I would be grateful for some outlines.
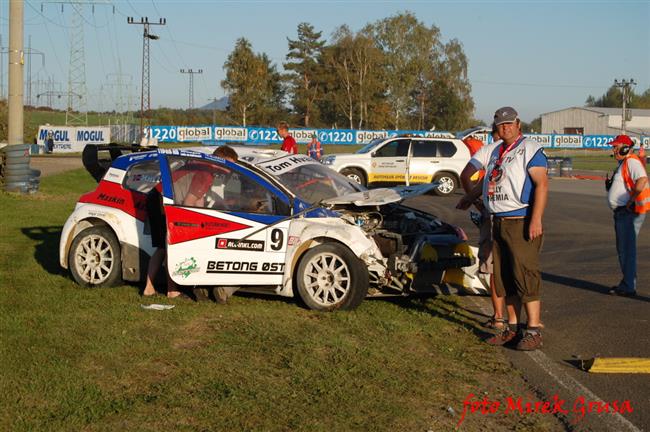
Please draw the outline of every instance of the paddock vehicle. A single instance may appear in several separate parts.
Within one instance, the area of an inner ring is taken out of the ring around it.
[[[362,185],[426,184],[435,183],[434,193],[443,196],[452,194],[460,183],[460,174],[470,158],[469,150],[461,140],[454,138],[434,138],[414,136],[400,136],[388,138],[377,138],[353,154],[334,154],[323,156],[321,162]]]
[[[81,285],[92,287],[110,286],[125,281],[141,281],[145,275],[147,260],[153,253],[150,218],[145,204],[149,193],[159,189],[166,218],[167,271],[172,279],[181,286],[194,287],[232,286],[244,290],[299,298],[312,310],[354,309],[367,296],[400,295],[431,291],[475,262],[463,231],[433,216],[399,204],[403,199],[426,192],[433,186],[426,185],[368,190],[307,156],[269,153],[264,157],[243,157],[236,163],[191,150],[172,149],[138,152],[114,157],[110,167],[96,163],[97,157],[90,157],[87,166],[99,182],[95,190],[82,196],[63,228],[60,243],[60,266],[69,269],[74,280]],[[187,204],[194,180],[200,176],[211,180],[209,188],[199,203]]]

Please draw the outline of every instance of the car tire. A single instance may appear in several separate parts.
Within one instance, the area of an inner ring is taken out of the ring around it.
[[[341,170],[341,174],[345,176],[349,179],[363,186],[367,186],[367,182],[365,174],[359,169],[355,168],[346,168]]]
[[[116,285],[121,279],[121,260],[120,245],[115,235],[111,229],[101,226],[85,228],[73,239],[68,257],[69,266],[73,279],[80,285],[90,287],[106,287]]]
[[[296,274],[298,292],[302,300],[309,309],[322,311],[343,310],[349,310],[358,307],[367,294],[369,282],[367,267],[346,247],[337,243],[326,243],[308,250],[301,259]]]
[[[433,182],[440,182],[440,185],[433,190],[434,193],[439,196],[448,196],[452,194],[456,190],[457,186],[457,182],[453,174],[447,173],[440,173],[434,176]]]

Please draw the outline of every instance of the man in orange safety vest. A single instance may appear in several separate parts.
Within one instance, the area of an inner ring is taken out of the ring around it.
[[[647,212],[650,211],[650,189],[648,185],[648,177],[644,165],[638,156],[632,152],[634,144],[630,137],[626,135],[619,135],[610,143],[613,147],[613,156],[618,160],[618,165],[611,179],[607,178],[606,184],[609,205],[614,213],[614,222],[616,238],[616,246],[619,262],[623,276],[620,282],[609,291],[611,295],[636,296],[636,280],[637,272],[636,241]]]

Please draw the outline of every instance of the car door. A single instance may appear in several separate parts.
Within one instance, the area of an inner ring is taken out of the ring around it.
[[[435,173],[439,168],[440,160],[437,153],[437,142],[433,140],[429,140],[413,138],[411,144],[409,178],[411,184],[422,183],[430,183]]]
[[[174,281],[181,285],[280,285],[283,279],[287,246],[287,236],[290,220],[281,221],[290,214],[290,202],[288,197],[261,177],[243,167],[208,156],[200,158],[161,153],[161,164],[165,213],[167,220],[167,254],[169,274]]]
[[[370,183],[392,183],[390,184],[404,183],[405,179],[410,138],[398,138],[387,142],[372,152],[371,165],[368,181]]]
[[[467,148],[461,141],[439,139],[441,140],[437,140],[437,159],[439,162],[437,170],[457,173],[459,175],[462,171],[470,158],[469,150]]]

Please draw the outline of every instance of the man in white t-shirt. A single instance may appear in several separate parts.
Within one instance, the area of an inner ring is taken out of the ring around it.
[[[619,283],[610,290],[611,295],[636,296],[636,240],[645,217],[645,213],[650,205],[650,191],[648,187],[648,177],[643,164],[638,157],[632,153],[633,141],[626,135],[619,135],[610,143],[613,147],[613,155],[619,163],[612,178],[607,180],[606,185],[608,193],[608,203],[613,212],[616,241],[616,246],[619,262],[623,277]]]
[[[492,248],[495,291],[499,297],[505,297],[508,314],[508,324],[502,331],[486,340],[490,345],[516,345],[517,350],[534,350],[542,347],[541,319],[541,276],[539,260],[543,234],[542,220],[547,201],[548,186],[547,179],[547,160],[542,148],[538,143],[523,136],[517,111],[511,107],[502,107],[495,112],[494,122],[501,141],[483,147],[474,154],[470,162],[477,169],[485,169],[482,188],[483,204],[492,216]],[[522,306],[526,309],[527,323],[524,331],[522,323]],[[457,208],[467,209],[469,202],[460,202]]]

